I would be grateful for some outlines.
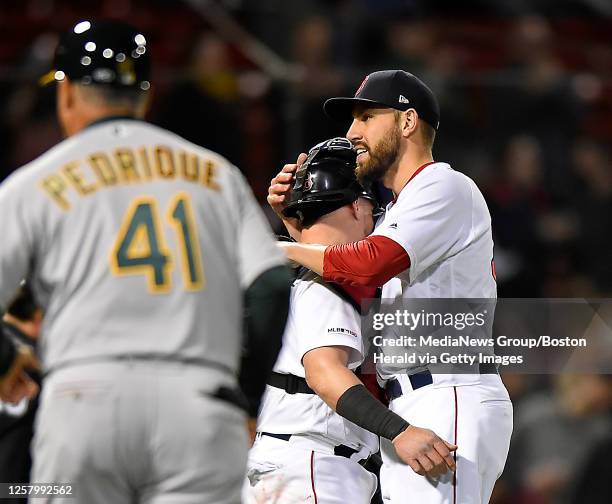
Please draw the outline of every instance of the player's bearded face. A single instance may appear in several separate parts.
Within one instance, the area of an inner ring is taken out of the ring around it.
[[[394,121],[393,125],[389,129],[377,143],[373,145],[368,144],[364,139],[355,144],[356,149],[367,149],[367,154],[364,156],[359,156],[357,162],[356,175],[361,184],[382,179],[387,172],[394,168],[399,157],[400,145],[400,131],[398,122]],[[360,157],[365,159],[361,160]]]

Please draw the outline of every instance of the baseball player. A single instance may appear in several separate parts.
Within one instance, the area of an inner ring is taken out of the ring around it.
[[[36,298],[46,312],[39,346],[45,377],[35,434],[32,482],[60,482],[69,484],[70,496],[49,495],[41,502],[118,503],[239,503],[248,447],[245,409],[254,417],[269,373],[279,350],[287,312],[290,277],[267,224],[241,173],[220,156],[142,120],[149,92],[149,46],[143,33],[122,22],[82,21],[64,34],[57,49],[54,68],[45,80],[56,82],[58,118],[68,138],[11,176],[0,188],[0,213],[3,217],[3,244],[0,250],[0,304],[5,306],[23,278],[28,278]],[[27,363],[17,361],[2,382],[8,396],[19,388],[20,372]],[[2,365],[10,365],[16,350],[3,338]],[[239,372],[245,311],[246,354]],[[238,390],[239,382],[244,388],[246,402]]]
[[[358,299],[374,296],[374,289],[343,290],[331,284],[324,284],[318,275],[303,269],[292,287],[291,308],[282,350],[269,383],[258,422],[258,437],[249,457],[248,502],[272,502],[369,503],[376,488],[376,478],[361,466],[378,448],[378,435],[388,439],[396,439],[407,423],[367,393],[362,404],[358,405],[364,414],[355,424],[343,416],[355,406],[346,401],[346,392],[354,388],[365,390],[364,386],[352,371],[363,362],[364,353]],[[298,218],[302,229],[300,239],[304,242],[339,244],[364,238],[373,229],[372,202],[376,200],[359,186],[354,173],[355,153],[348,139],[336,138],[315,146],[297,172],[289,204],[282,210],[285,218]],[[411,447],[398,446],[398,452]],[[447,448],[445,456],[453,463]]]
[[[371,454],[378,452],[378,438],[341,417],[335,411],[339,392],[360,381],[352,371],[362,363],[365,351],[361,333],[358,302],[346,292],[323,282],[319,276],[302,267],[292,287],[290,313],[281,351],[265,394],[258,420],[258,435],[249,456],[245,503],[313,502],[326,503],[345,502],[369,504],[376,487],[376,477],[362,466]],[[376,199],[359,185],[354,174],[355,154],[350,143],[345,138],[334,138],[313,147],[297,175],[291,201],[284,211],[286,215],[299,218],[303,225],[302,240],[326,243],[342,243],[363,238],[373,230],[372,214]]]
[[[433,161],[432,147],[439,122],[439,106],[431,90],[415,76],[400,70],[386,70],[368,75],[352,98],[331,98],[323,107],[332,118],[353,119],[347,135],[357,154],[357,175],[360,180],[380,180],[395,196],[372,235],[350,244],[330,245],[283,244],[288,257],[322,275],[325,281],[383,287],[382,297],[389,299],[432,298],[496,298],[493,262],[493,246],[490,217],[484,198],[472,180],[443,163]],[[410,502],[441,503],[486,503],[505,464],[512,428],[512,405],[495,367],[482,365],[458,374],[433,374],[426,366],[398,370],[378,366],[378,373],[385,381],[391,409],[411,424],[429,428],[457,446],[455,472],[432,478],[432,472],[440,463],[438,454],[423,447],[404,457],[410,468],[402,462],[384,439],[381,443],[384,464],[381,470],[382,497],[393,504]],[[278,212],[283,207],[288,180],[296,167],[288,164],[271,183],[268,200]],[[356,389],[348,399],[357,403],[364,397],[364,390]],[[300,235],[297,222],[284,219],[293,235]],[[361,414],[356,408],[346,417],[357,422]],[[412,436],[409,427],[398,436]]]

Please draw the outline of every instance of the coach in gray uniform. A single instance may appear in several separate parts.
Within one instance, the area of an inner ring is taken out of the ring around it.
[[[34,443],[33,483],[68,482],[72,497],[52,495],[41,501],[95,503],[238,503],[247,450],[246,412],[255,417],[266,379],[278,352],[288,306],[289,276],[271,232],[241,173],[220,156],[143,121],[149,87],[149,47],[143,34],[124,23],[81,21],[63,36],[56,52],[55,67],[45,80],[57,82],[57,111],[67,139],[11,176],[0,188],[3,242],[0,251],[0,306],[5,305],[26,277],[46,314],[39,348],[45,377]],[[15,400],[34,391],[21,372],[32,360],[0,337],[0,375],[12,366],[0,383],[1,399]],[[243,324],[248,335],[242,367]],[[246,399],[238,392],[241,383]]]

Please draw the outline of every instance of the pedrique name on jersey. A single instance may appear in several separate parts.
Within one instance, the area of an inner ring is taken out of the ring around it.
[[[47,195],[64,210],[70,210],[69,195],[88,196],[101,189],[122,185],[134,184],[159,180],[174,180],[178,178],[190,182],[201,185],[215,191],[222,190],[216,180],[217,168],[215,163],[194,153],[183,150],[176,152],[167,146],[157,145],[135,149],[127,148],[118,148],[111,152],[98,152],[90,154],[87,158],[66,163],[58,171],[47,176],[41,180],[40,186]]]

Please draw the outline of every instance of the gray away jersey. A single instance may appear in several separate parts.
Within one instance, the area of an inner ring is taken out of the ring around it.
[[[40,348],[45,369],[52,369],[65,363],[104,356],[158,354],[183,358],[207,359],[236,371],[242,336],[242,292],[260,274],[270,268],[285,263],[264,217],[241,173],[220,156],[155,126],[136,120],[116,119],[94,124],[61,143],[11,176],[0,187],[0,208],[2,239],[0,250],[0,305],[5,307],[24,277],[31,281],[36,297],[46,312]]]

